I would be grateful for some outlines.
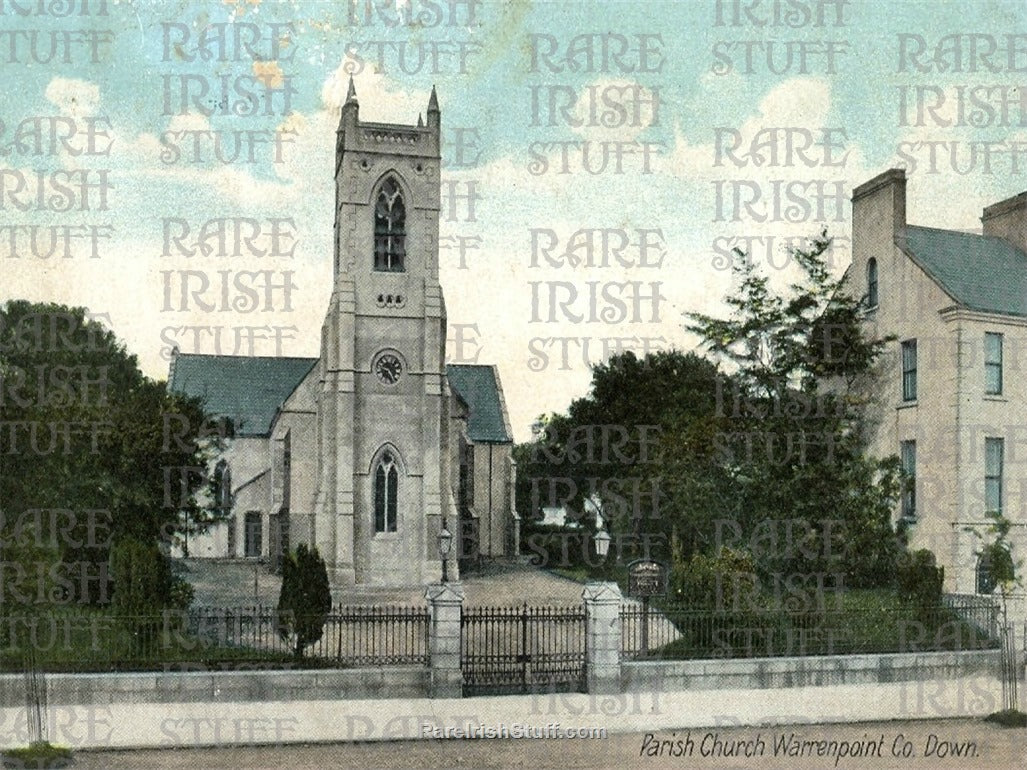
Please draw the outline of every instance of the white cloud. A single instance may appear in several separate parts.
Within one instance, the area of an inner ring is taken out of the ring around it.
[[[752,115],[735,128],[742,141],[736,152],[740,157],[745,151],[745,144],[752,141],[761,130],[773,128],[794,130],[797,144],[801,143],[800,132],[810,132],[815,142],[823,128],[833,128],[827,124],[831,106],[831,87],[826,79],[814,77],[796,77],[782,81],[766,93]],[[812,172],[794,153],[789,160],[782,156],[777,166],[755,163],[740,167],[723,157],[723,147],[718,148],[716,139],[698,144],[689,144],[679,124],[675,128],[675,142],[665,165],[665,172],[687,179],[719,179],[727,177],[758,178],[770,175],[803,178],[826,175],[833,178],[851,176],[851,169],[858,169],[858,148],[842,147],[835,150],[835,159],[842,158],[847,149],[851,151],[843,167],[825,166]],[[817,150],[809,149],[806,156],[816,158]],[[732,135],[724,131],[721,136],[726,143]],[[714,134],[714,128],[709,127],[706,135]],[[711,80],[709,87],[717,85]]]
[[[100,98],[100,90],[97,84],[85,80],[59,77],[54,77],[47,86],[44,93],[46,99],[56,106],[63,115],[76,118],[93,116],[97,114]]]
[[[634,141],[650,126],[658,125],[667,113],[666,105],[660,103],[661,93],[632,80],[621,78],[601,78],[580,88],[569,111],[574,121],[581,125],[571,127],[575,132],[587,139],[599,141]],[[538,92],[539,104],[535,106],[538,118],[545,125],[552,119],[563,120],[567,101],[560,92],[553,93],[549,88],[540,88]]]
[[[209,118],[203,114],[197,113],[188,113],[186,114],[177,114],[171,117],[168,123],[166,130],[171,132],[192,131],[205,131],[210,130],[211,126]]]

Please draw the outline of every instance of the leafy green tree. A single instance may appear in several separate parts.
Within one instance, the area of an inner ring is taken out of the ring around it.
[[[938,614],[942,598],[944,579],[944,567],[937,567],[935,554],[926,548],[911,552],[902,553],[897,560],[896,579],[896,586],[899,597],[910,605],[916,617],[927,627],[936,627]]]
[[[1018,572],[1023,563],[1014,559],[1012,542],[1008,539],[1013,523],[999,511],[988,511],[985,515],[989,522],[982,527],[967,527],[963,528],[980,542],[976,554],[981,563],[985,565],[987,576],[993,587],[998,589],[1001,605],[1004,625],[1008,623],[1008,601],[1011,594],[1023,588],[1024,582]]]
[[[1019,709],[1017,653],[1014,648],[1015,635],[1009,620],[1008,605],[1011,594],[1024,588],[1024,581],[1019,572],[1023,562],[1014,559],[1012,542],[1008,539],[1013,523],[999,511],[987,511],[986,515],[988,522],[983,533],[976,527],[965,527],[966,531],[970,532],[981,543],[976,555],[986,567],[988,578],[999,591],[1002,627],[999,632],[1002,639],[1004,712],[996,715],[1010,720],[1010,724],[1022,727],[1027,720]]]
[[[165,556],[156,542],[145,542],[127,536],[117,542],[110,552],[110,570],[114,585],[111,612],[122,628],[128,631],[133,641],[133,652],[156,651],[166,610],[184,610],[192,599],[192,589],[173,574],[169,559]]]
[[[671,350],[651,353],[641,358],[628,351],[594,367],[589,394],[572,402],[566,414],[552,415],[540,421],[542,430],[534,440],[514,448],[518,469],[517,503],[525,526],[523,540],[531,548],[536,533],[547,541],[538,545],[551,554],[559,553],[563,544],[556,541],[573,533],[553,533],[533,528],[542,507],[566,505],[572,518],[582,515],[587,497],[599,510],[615,541],[612,558],[630,558],[647,549],[650,556],[668,556],[672,543],[684,537],[690,549],[711,530],[710,520],[724,513],[726,489],[714,457],[712,436],[716,429],[717,390],[722,376],[714,364],[694,354]],[[588,560],[589,549],[577,542],[566,551],[574,561]],[[595,524],[589,519],[579,534],[591,534]]]
[[[733,477],[734,518],[745,537],[772,522],[805,533],[797,548],[775,547],[759,559],[761,569],[790,572],[842,572],[850,586],[891,585],[899,547],[889,519],[900,489],[900,471],[895,458],[867,458],[871,424],[868,407],[876,396],[879,360],[887,340],[868,338],[862,326],[863,301],[848,294],[844,276],[832,278],[825,256],[831,241],[822,233],[791,253],[800,278],[779,292],[746,255],[738,251],[733,269],[737,287],[725,300],[731,312],[724,318],[692,313],[687,326],[734,376],[725,414],[731,427],[715,436],[724,469]]]
[[[282,639],[287,641],[291,639],[296,657],[301,657],[305,648],[321,639],[325,622],[330,611],[332,601],[326,565],[316,548],[300,543],[294,552],[284,555],[282,562],[282,582],[278,604],[278,632]]]
[[[717,362],[676,351],[653,353],[641,358],[626,352],[595,368],[589,395],[573,402],[566,414],[547,416],[536,439],[514,449],[518,467],[518,504],[525,523],[539,516],[540,506],[565,504],[572,512],[583,510],[585,496],[597,499],[613,536],[614,556],[637,557],[640,541],[650,537],[649,556],[688,562],[696,553],[714,554],[723,546],[750,552],[766,582],[775,574],[829,573],[835,586],[868,587],[892,584],[900,546],[890,518],[903,481],[897,458],[868,458],[870,404],[876,396],[878,362],[886,340],[870,340],[863,331],[861,301],[847,294],[843,278],[832,278],[824,256],[830,242],[823,234],[793,254],[799,278],[781,292],[741,252],[735,256],[736,289],[725,299],[730,313],[724,318],[690,313],[688,329],[698,335]],[[536,550],[551,556],[567,533],[542,533],[547,539]],[[624,553],[618,538],[627,535],[637,547]],[[584,558],[589,550],[578,546],[566,552]],[[528,547],[536,533],[526,524]]]
[[[22,519],[37,510],[65,512],[43,518],[45,536],[57,539],[63,561],[73,565],[85,564],[95,571],[108,562],[112,544],[128,537],[148,544],[174,537],[187,522],[203,521],[204,514],[195,498],[205,483],[204,468],[220,444],[219,434],[199,402],[167,391],[165,384],[143,376],[136,360],[115,335],[81,308],[13,299],[0,308],[0,536],[11,537]],[[76,601],[99,602],[105,590],[98,579],[86,581]],[[150,600],[160,603],[170,597],[152,596]]]
[[[32,637],[31,626],[41,621],[53,606],[67,602],[71,593],[71,586],[61,578],[59,552],[53,543],[39,537],[35,529],[26,526],[0,542],[0,568],[4,578],[0,585],[0,646],[24,649]]]

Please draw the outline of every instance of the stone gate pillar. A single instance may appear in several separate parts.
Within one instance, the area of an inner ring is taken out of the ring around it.
[[[620,659],[621,632],[620,609],[623,597],[617,585],[611,582],[594,582],[586,585],[582,595],[584,601],[586,617],[586,685],[589,693],[607,694],[620,692],[621,682]]]
[[[464,592],[461,583],[440,583],[427,586],[425,596],[430,606],[429,645],[430,687],[430,698],[460,698],[462,694],[462,674],[460,661],[461,641],[461,617]]]

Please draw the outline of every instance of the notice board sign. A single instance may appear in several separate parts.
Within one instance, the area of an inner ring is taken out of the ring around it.
[[[655,561],[642,559],[631,562],[628,566],[628,594],[633,597],[642,598],[665,595],[667,589],[667,580],[668,572],[665,566]]]

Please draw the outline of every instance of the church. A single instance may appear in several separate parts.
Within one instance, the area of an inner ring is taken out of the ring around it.
[[[333,290],[322,328],[319,358],[221,356],[173,353],[167,387],[203,399],[209,413],[232,420],[233,436],[213,465],[213,505],[226,520],[188,538],[181,550],[192,557],[262,558],[276,568],[283,554],[301,541],[315,545],[327,564],[333,586],[411,586],[440,579],[439,532],[445,527],[455,538],[448,565],[451,580],[459,568],[518,553],[519,528],[514,506],[515,471],[512,433],[496,366],[445,364],[446,309],[439,277],[441,114],[433,87],[425,120],[413,125],[362,122],[352,79],[336,137]]]

